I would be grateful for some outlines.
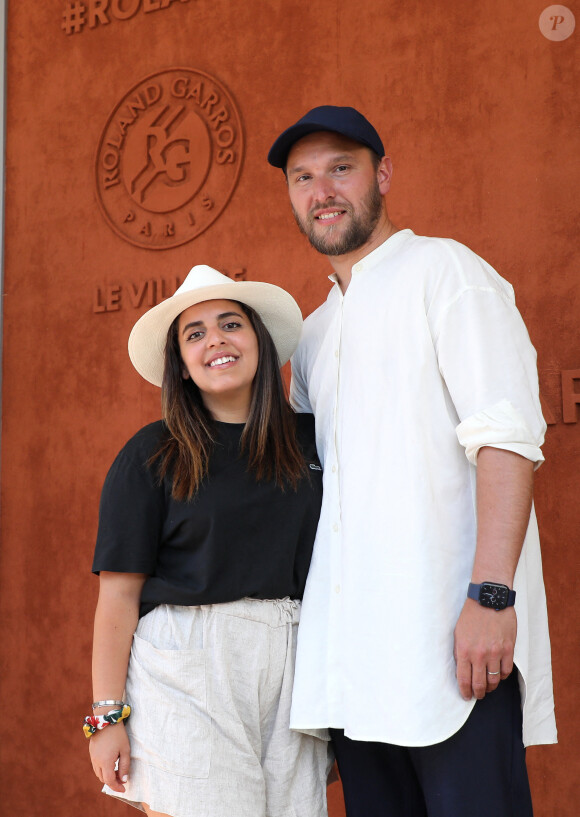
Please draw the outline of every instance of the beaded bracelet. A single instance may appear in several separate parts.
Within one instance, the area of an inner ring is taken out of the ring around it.
[[[101,730],[110,725],[113,725],[127,719],[131,712],[131,707],[126,703],[122,709],[112,710],[105,715],[92,715],[84,718],[83,727],[83,731],[86,737],[90,738],[97,730]]]

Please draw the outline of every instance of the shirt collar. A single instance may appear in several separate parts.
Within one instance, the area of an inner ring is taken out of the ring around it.
[[[373,267],[382,261],[394,252],[398,250],[401,244],[410,237],[414,235],[411,229],[407,228],[398,231],[393,234],[380,245],[353,265],[351,272],[353,278],[368,269]],[[327,277],[334,283],[338,284],[337,275],[334,273]]]

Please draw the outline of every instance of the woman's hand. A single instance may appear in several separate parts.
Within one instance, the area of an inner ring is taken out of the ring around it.
[[[111,700],[116,701],[124,700],[124,692],[131,646],[138,619],[141,590],[146,579],[146,574],[125,574],[102,571],[100,575],[100,589],[95,617],[93,647],[93,697],[95,701]],[[98,779],[116,792],[125,792],[123,777],[128,777],[130,762],[130,746],[124,723],[110,724],[90,737],[89,748],[93,768]],[[95,708],[92,714],[105,715],[110,709],[110,705]]]
[[[89,744],[89,750],[93,769],[97,777],[102,783],[106,784],[114,791],[121,793],[126,792],[123,783],[127,782],[130,769],[130,744],[123,722],[110,725],[92,735]]]

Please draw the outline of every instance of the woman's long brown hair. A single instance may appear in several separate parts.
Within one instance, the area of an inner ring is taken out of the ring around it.
[[[306,472],[306,466],[296,438],[294,413],[288,402],[280,373],[278,355],[272,339],[257,312],[245,304],[236,302],[248,318],[257,336],[259,353],[257,369],[253,384],[249,414],[240,442],[240,453],[248,451],[248,467],[258,480],[272,480],[283,489],[289,485],[295,490],[299,480]],[[159,449],[150,459],[150,466],[157,462],[160,480],[170,473],[172,478],[172,494],[175,499],[183,501],[193,498],[207,474],[215,437],[215,426],[210,414],[204,405],[199,389],[191,378],[183,380],[178,338],[179,315],[169,328],[165,351],[164,373],[162,387],[162,412],[169,434]]]

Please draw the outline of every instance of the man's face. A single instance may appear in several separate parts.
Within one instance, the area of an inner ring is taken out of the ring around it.
[[[369,242],[383,212],[383,198],[379,184],[377,168],[371,151],[353,140],[331,132],[316,132],[301,139],[293,145],[288,156],[286,171],[292,209],[299,228],[307,237],[314,248],[325,255],[334,256],[346,254],[359,249]]]

